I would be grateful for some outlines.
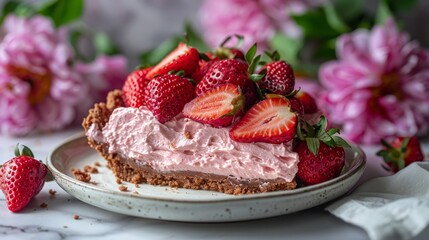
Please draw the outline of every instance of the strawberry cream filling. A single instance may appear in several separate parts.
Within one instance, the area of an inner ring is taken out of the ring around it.
[[[96,125],[92,125],[87,133],[88,137],[98,142],[108,143],[110,153],[117,153],[130,158],[137,159],[138,164],[149,165],[154,169],[162,172],[181,171],[190,171],[249,179],[275,179],[279,178],[289,181],[293,180],[297,172],[298,154],[291,151],[292,141],[280,144],[260,143],[242,143],[234,141],[229,137],[229,128],[216,128],[184,118],[181,114],[172,120],[163,124],[159,123],[149,110],[142,108],[122,108],[116,108],[110,117],[109,121],[101,131],[97,129]]]

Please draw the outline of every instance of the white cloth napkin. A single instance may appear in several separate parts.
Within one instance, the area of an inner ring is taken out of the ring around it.
[[[358,226],[364,229],[372,240],[397,239],[409,239],[419,234],[429,224],[429,162],[419,162],[410,165],[392,176],[376,178],[368,181],[360,186],[350,195],[335,202],[327,207],[326,210],[347,222]]]

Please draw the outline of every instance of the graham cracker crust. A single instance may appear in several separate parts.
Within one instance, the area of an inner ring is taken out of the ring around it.
[[[196,172],[159,172],[147,165],[136,164],[137,159],[129,159],[117,153],[108,153],[109,146],[105,143],[98,143],[92,139],[88,139],[89,145],[100,153],[103,158],[107,160],[108,166],[117,178],[129,182],[137,184],[144,183],[181,188],[216,191],[231,194],[247,194],[296,189],[296,181],[288,182],[283,179],[263,180],[265,179],[242,179],[226,176],[207,174]],[[88,115],[83,121],[82,125],[86,132],[94,123],[100,131],[108,121],[111,114],[115,108],[124,106],[124,102],[122,98],[122,91],[118,90],[109,92],[106,103],[98,103],[90,110]]]

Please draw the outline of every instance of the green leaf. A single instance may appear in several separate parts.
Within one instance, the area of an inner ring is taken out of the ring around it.
[[[259,81],[263,78],[264,78],[265,74],[251,74],[249,78],[254,82],[258,82]]]
[[[83,0],[53,0],[49,1],[39,9],[38,13],[51,18],[55,26],[58,27],[67,24],[76,20],[80,18],[83,12],[84,4]]]
[[[351,148],[351,147],[345,140],[338,136],[332,136],[332,137],[335,142],[337,146],[339,146],[347,148]]]
[[[318,154],[319,146],[320,148],[320,143],[319,139],[315,138],[306,138],[305,141],[306,139],[307,146],[311,153],[314,153],[312,154],[316,155]]]
[[[353,20],[359,18],[364,12],[364,1],[360,0],[333,0],[332,3],[335,9],[335,11],[339,18],[343,19],[345,21]],[[407,1],[400,0],[400,1],[407,2]]]
[[[259,61],[261,57],[261,55],[257,55],[257,56],[253,58],[248,68],[248,72],[251,74],[253,74],[255,70],[258,65]]]
[[[393,15],[386,1],[387,0],[379,0],[379,3],[376,15],[376,23],[379,24],[384,24],[387,19],[392,18],[393,18]]]
[[[349,31],[349,30],[348,26],[344,23],[340,16],[338,15],[334,6],[332,3],[328,3],[322,6],[325,13],[326,19],[331,28],[335,29],[337,32],[344,33]]]
[[[96,32],[94,36],[94,45],[97,52],[98,53],[100,53],[108,55],[114,55],[118,53],[119,52],[117,48],[106,34],[100,32]]]
[[[14,150],[14,155],[17,157],[21,155],[19,147],[19,143],[17,143]]]
[[[405,169],[405,161],[402,159],[401,159],[397,161],[397,165],[399,170],[403,169],[404,167]]]
[[[337,128],[332,128],[327,131],[326,132],[327,134],[331,136],[339,132],[339,129]]]
[[[290,63],[291,65],[296,66],[298,63],[298,56],[300,51],[303,46],[303,41],[299,39],[292,38],[288,36],[281,34],[277,34],[271,39],[270,44],[271,48],[276,49],[281,57],[281,59],[282,59]]]
[[[336,37],[341,33],[330,25],[327,18],[326,14],[323,9],[314,9],[306,12],[300,15],[292,15],[292,17],[296,23],[300,26],[303,31],[306,38],[323,39],[328,39]]]
[[[23,146],[22,153],[23,156],[28,156],[34,158],[34,155],[32,151],[27,146],[23,145],[21,146]]]
[[[251,63],[253,60],[256,54],[257,49],[257,45],[255,42],[249,49],[246,53],[245,58],[248,63]]]

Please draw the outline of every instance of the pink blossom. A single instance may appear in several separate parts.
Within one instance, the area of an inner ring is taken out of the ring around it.
[[[66,40],[67,33],[66,29],[54,29],[53,25],[46,17],[38,16],[27,19],[21,18],[11,15],[4,20],[4,36],[0,44],[0,113],[0,133],[15,135],[23,135],[33,132],[55,130],[61,129],[72,123],[76,118],[80,118],[83,111],[78,109],[94,103],[95,98],[93,92],[98,83],[93,83],[91,79],[105,77],[112,73],[116,73],[120,67],[124,72],[126,66],[121,62],[115,65],[105,61],[100,63],[96,61],[94,64],[107,64],[104,70],[95,70],[88,69],[85,73],[77,71],[77,65],[73,64],[74,60],[73,51]],[[111,89],[111,82],[105,83],[100,80],[103,90]]]
[[[85,78],[86,82],[90,88],[91,96],[87,96],[89,99],[78,107],[78,112],[82,114],[86,114],[88,110],[94,102],[104,101],[108,92],[113,89],[121,89],[127,75],[127,59],[122,56],[111,56],[99,55],[94,61],[90,63],[86,63],[78,62],[75,67],[76,71],[82,75]]]
[[[246,49],[256,42],[260,49],[268,49],[269,40],[278,32],[286,34],[293,37],[297,37],[301,35],[301,31],[290,17],[290,13],[301,13],[306,11],[309,7],[321,4],[327,0],[320,0],[249,0],[217,0],[219,1],[205,0],[202,5],[199,13],[202,26],[203,36],[209,45],[214,48],[218,46],[228,36],[238,34],[244,36],[245,41],[242,47]]]
[[[375,26],[371,31],[359,29],[349,34],[344,34],[337,39],[337,60],[325,63],[320,69],[320,77],[322,85],[327,89],[323,96],[323,100],[328,116],[332,123],[342,125],[342,133],[346,138],[359,143],[378,143],[383,138],[394,136],[407,136],[426,133],[428,129],[429,117],[429,53],[418,46],[417,42],[409,41],[408,35],[397,30],[394,22],[390,20],[384,25]]]

